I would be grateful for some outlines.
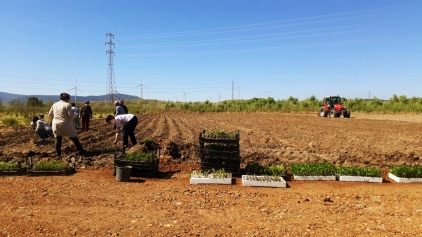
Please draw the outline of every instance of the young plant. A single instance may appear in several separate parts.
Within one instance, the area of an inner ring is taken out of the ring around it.
[[[213,168],[214,169],[208,170],[195,170],[191,173],[190,177],[197,178],[208,178],[221,179],[228,178],[230,177],[230,173],[227,172],[223,169],[217,169],[217,170]]]
[[[295,164],[291,164],[290,167],[292,174],[299,176],[331,176],[336,174],[336,169],[332,164],[325,162],[323,163],[311,163]]]
[[[281,176],[285,175],[285,169],[283,165],[282,165],[263,166],[257,163],[247,164],[246,169],[247,173],[252,174],[258,175],[277,176]]]
[[[280,177],[276,176],[262,176],[250,175],[246,175],[246,180],[252,181],[267,182],[281,182],[281,181]]]
[[[106,145],[108,146],[105,146],[103,150],[106,151],[115,151],[116,149],[116,147],[110,145]]]
[[[220,139],[235,139],[237,134],[237,132],[235,131],[215,130],[206,130],[203,135],[205,138]]]
[[[149,142],[153,142],[153,139],[148,137],[140,140],[139,139],[139,143],[142,144]]]
[[[134,151],[133,153],[128,153],[123,156],[122,160],[134,161],[149,162],[153,161],[154,160],[154,156],[150,153],[146,153],[138,151]]]
[[[340,176],[353,176],[372,177],[381,177],[382,172],[381,171],[380,169],[376,168],[369,168],[349,167],[337,167],[337,174]]]
[[[418,167],[402,166],[397,166],[390,169],[390,173],[391,173],[398,177],[405,178],[422,178],[422,167]]]
[[[17,169],[18,167],[18,163],[17,163],[10,161],[8,162],[0,162],[0,170],[8,170]]]
[[[69,164],[65,162],[59,161],[40,161],[36,163],[35,163],[33,167],[33,170],[36,171],[60,171],[65,169],[69,167]]]

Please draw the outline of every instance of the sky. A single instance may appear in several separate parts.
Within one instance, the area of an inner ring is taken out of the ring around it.
[[[127,1],[121,0],[0,0],[0,91],[17,94],[32,95],[57,95],[63,92],[78,96],[103,95],[110,91],[152,99],[178,101],[210,101],[215,102],[234,99],[271,98],[280,100],[292,97],[302,100],[314,96],[320,99],[328,95],[340,95],[347,98],[369,98],[390,99],[393,94],[421,98],[422,74],[422,1],[368,0],[262,0],[182,0]],[[110,88],[110,57],[114,74],[114,86]],[[107,53],[111,46],[105,42],[113,42],[113,56]],[[114,34],[112,38],[105,36],[109,33]]]

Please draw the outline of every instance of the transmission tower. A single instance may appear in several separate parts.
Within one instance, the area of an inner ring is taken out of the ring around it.
[[[116,98],[115,94],[116,90],[115,85],[114,68],[113,59],[114,53],[113,49],[115,45],[112,40],[114,39],[114,35],[112,33],[108,33],[107,32],[106,37],[108,37],[108,41],[104,43],[107,47],[108,44],[109,48],[106,52],[108,56],[108,82],[106,96],[106,100],[113,102]]]

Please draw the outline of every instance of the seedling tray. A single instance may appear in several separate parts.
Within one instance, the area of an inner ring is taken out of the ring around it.
[[[25,168],[17,168],[15,169],[10,169],[4,170],[0,170],[0,176],[4,176],[17,175],[24,175],[26,173],[27,169]]]
[[[357,176],[339,176],[339,181],[354,182],[361,182],[378,183],[382,183],[383,180],[382,177],[375,177]]]
[[[399,183],[422,183],[422,178],[408,178],[398,177],[395,175],[391,173],[390,174],[389,172],[388,177],[395,181]]]
[[[213,138],[205,137],[206,130],[205,132],[205,130],[199,134],[199,139],[200,143],[223,143],[234,144],[238,144],[239,142],[240,136],[239,131],[236,131],[235,137],[233,138]]]
[[[242,175],[242,182],[243,186],[265,187],[273,187],[286,188],[286,182],[282,177],[278,177],[278,181],[268,181],[252,180],[248,180],[247,177],[249,175]],[[266,176],[254,176],[259,179],[261,178],[264,178]]]
[[[232,184],[232,178],[203,178],[191,177],[190,180],[190,184],[223,184],[228,185]]]
[[[294,180],[301,181],[334,181],[336,180],[336,176],[300,176],[294,175]]]
[[[119,166],[132,166],[132,172],[130,176],[138,177],[143,176],[153,176],[157,174],[158,172],[158,167],[159,159],[156,159],[152,161],[140,161],[122,160],[121,157],[123,156],[120,156],[115,159],[114,160],[114,168],[113,175],[116,175],[116,167]]]
[[[153,156],[154,157],[152,161],[136,161],[126,160],[124,159],[125,155],[125,148],[123,148],[122,153],[121,155],[114,154],[114,167],[113,174],[115,177],[116,173],[116,167],[132,166],[131,176],[136,177],[151,177],[155,176],[158,172],[159,159],[160,155],[160,151],[159,148]]]
[[[239,152],[237,151],[219,151],[203,149],[200,149],[200,155],[201,159],[239,159]]]
[[[35,170],[37,171],[32,170],[28,170],[27,173],[28,176],[64,176],[71,175],[75,173],[76,173],[76,169],[70,167],[63,170],[55,171],[41,171]]]
[[[144,176],[153,176],[157,174],[158,170],[159,159],[156,159],[152,161],[147,162],[137,161],[130,161],[118,159],[114,159],[114,170],[113,175],[116,175],[116,167],[119,166],[132,166],[132,169],[131,176],[137,177]]]
[[[200,165],[202,170],[208,170],[215,169],[215,170],[224,169],[225,171],[229,171],[234,174],[232,175],[239,176],[239,178],[241,174],[240,165],[240,161],[236,161],[231,163],[227,162],[213,163],[215,162],[201,162]]]

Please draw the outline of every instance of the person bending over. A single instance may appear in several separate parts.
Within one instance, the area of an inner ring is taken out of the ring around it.
[[[126,114],[122,115],[116,115],[118,116],[109,115],[107,116],[106,121],[107,123],[115,125],[117,131],[123,131],[123,144],[124,146],[128,146],[128,137],[130,137],[133,147],[137,143],[134,131],[138,123],[138,119],[135,115],[131,114]],[[116,133],[115,137],[114,144],[118,141],[117,140],[119,133]]]

